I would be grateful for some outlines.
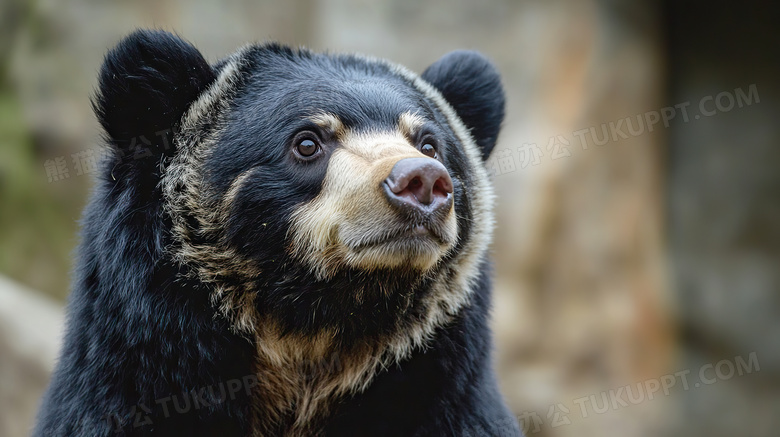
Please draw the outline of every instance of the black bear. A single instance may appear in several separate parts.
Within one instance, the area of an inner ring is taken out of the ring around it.
[[[128,36],[106,55],[93,105],[110,147],[84,218],[63,349],[40,410],[35,436],[160,436],[519,436],[518,424],[502,400],[491,365],[489,243],[493,225],[492,192],[484,162],[494,146],[504,114],[504,94],[497,70],[480,54],[464,51],[449,53],[420,75],[386,61],[355,55],[324,54],[272,44],[249,45],[211,66],[194,46],[167,32],[139,30]]]

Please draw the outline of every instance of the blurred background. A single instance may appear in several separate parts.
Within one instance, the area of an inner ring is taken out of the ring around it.
[[[502,74],[508,97],[507,115],[499,143],[488,163],[498,192],[498,222],[493,250],[496,267],[494,318],[497,368],[503,392],[529,436],[776,436],[780,427],[780,55],[780,6],[758,1],[491,0],[482,2],[389,0],[195,1],[0,0],[0,436],[27,436],[57,353],[80,214],[90,190],[100,135],[89,101],[104,52],[135,27],[156,27],[179,32],[214,62],[249,41],[275,40],[322,50],[362,52],[394,60],[419,72],[447,51],[460,48],[477,49],[492,58]]]

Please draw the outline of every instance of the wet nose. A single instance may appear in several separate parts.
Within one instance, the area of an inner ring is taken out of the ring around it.
[[[451,178],[442,163],[435,159],[429,158],[405,158],[397,162],[384,182],[385,194],[390,204],[402,211],[409,212],[414,209],[423,212],[434,212],[451,206],[453,187]]]

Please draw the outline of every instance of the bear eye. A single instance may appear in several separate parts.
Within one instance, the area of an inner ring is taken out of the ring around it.
[[[309,139],[304,139],[299,142],[297,146],[297,150],[299,154],[303,156],[308,157],[316,153],[317,149],[317,145],[313,140]]]
[[[420,148],[421,153],[422,153],[427,156],[432,158],[436,158],[437,156],[437,152],[434,141],[429,140],[425,140]]]
[[[308,132],[303,132],[297,136],[294,142],[295,146],[295,153],[302,158],[311,158],[317,154],[321,149],[319,140],[314,133]]]

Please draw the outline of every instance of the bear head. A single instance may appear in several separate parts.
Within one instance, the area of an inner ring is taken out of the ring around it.
[[[276,338],[308,339],[304,349],[365,347],[381,355],[402,356],[421,344],[467,303],[474,283],[482,272],[492,227],[492,193],[484,163],[495,144],[504,113],[504,96],[497,70],[481,55],[467,51],[450,52],[419,75],[386,61],[355,55],[323,54],[271,44],[249,45],[211,66],[194,46],[164,31],[136,31],[109,52],[100,74],[94,108],[113,152],[105,164],[103,178],[118,191],[124,190],[158,208],[166,227],[160,245],[212,299],[237,332]]]

